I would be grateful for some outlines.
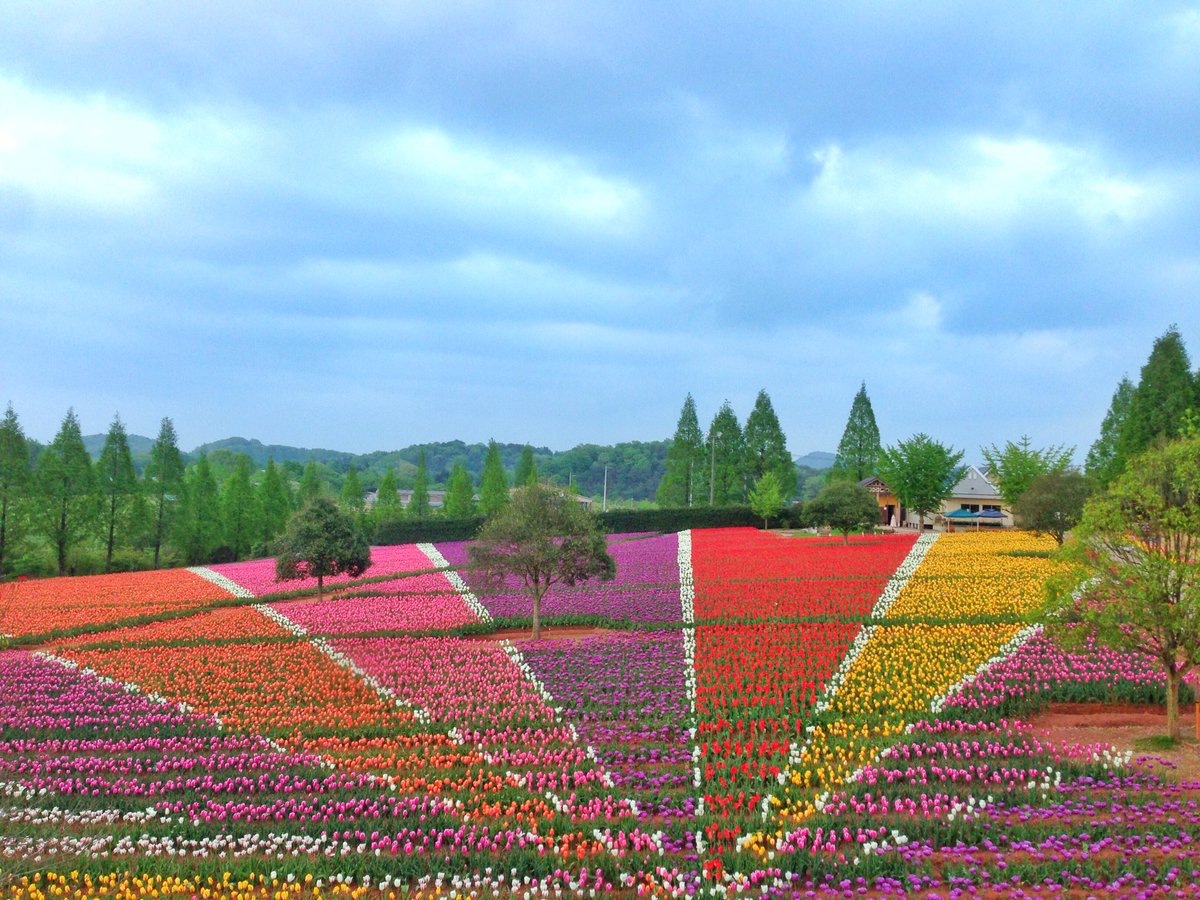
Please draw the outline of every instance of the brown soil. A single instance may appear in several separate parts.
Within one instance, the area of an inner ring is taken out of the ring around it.
[[[1133,750],[1135,760],[1139,756],[1159,758],[1169,764],[1158,773],[1177,781],[1200,780],[1200,742],[1197,738],[1196,708],[1188,704],[1180,709],[1181,740],[1173,750],[1140,750],[1133,747],[1137,740],[1166,735],[1166,707],[1146,705],[1110,705],[1090,703],[1053,703],[1044,712],[1028,720],[1034,732],[1054,742],[1064,741],[1074,744],[1107,744],[1120,751]]]
[[[619,633],[616,630],[586,626],[542,626],[541,640],[567,640],[578,641],[583,639]],[[531,642],[531,629],[526,628],[518,629],[502,629],[491,633],[467,636],[464,640],[487,641],[511,640],[515,643]]]

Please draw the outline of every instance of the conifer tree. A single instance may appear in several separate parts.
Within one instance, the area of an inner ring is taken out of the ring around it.
[[[21,506],[30,493],[32,476],[28,443],[10,402],[0,428],[0,578],[5,577],[7,562],[20,537]]]
[[[684,402],[671,445],[667,451],[664,474],[656,492],[656,499],[659,505],[665,507],[689,507],[695,505],[699,499],[697,495],[704,481],[704,437],[700,430],[694,399],[689,392]]]
[[[37,505],[40,511],[39,522],[42,532],[54,547],[59,576],[67,574],[67,559],[70,549],[91,529],[97,513],[96,481],[91,460],[84,445],[79,422],[72,408],[67,414],[54,440],[39,456],[36,467]]]
[[[177,520],[178,537],[176,542],[183,552],[188,564],[193,565],[207,562],[220,542],[221,532],[220,499],[219,490],[208,457],[202,454],[195,464],[185,473],[183,499]]]
[[[117,414],[111,424],[96,469],[99,493],[102,500],[102,514],[105,533],[106,558],[105,571],[110,573],[119,529],[128,529],[133,496],[139,489],[125,427]]]
[[[159,566],[161,548],[172,530],[174,514],[182,499],[184,468],[183,457],[177,445],[176,433],[171,418],[165,417],[161,420],[159,434],[151,450],[151,457],[144,473],[147,493],[150,499],[151,531],[154,550],[153,563],[155,568]]]
[[[527,443],[522,449],[521,454],[514,476],[514,486],[520,486],[538,483],[538,472],[532,449]]]
[[[375,510],[380,517],[393,518],[400,513],[402,508],[399,494],[397,477],[394,468],[389,465],[380,481],[376,494]]]
[[[298,506],[302,507],[323,494],[323,489],[316,460],[309,460],[304,467],[298,487]]]
[[[835,463],[829,474],[828,480],[848,480],[856,483],[875,474],[881,452],[880,434],[864,381],[854,398],[848,419],[838,447]]]
[[[508,483],[501,458],[499,448],[494,440],[490,439],[481,477],[479,510],[485,516],[491,517],[509,503]]]
[[[733,505],[745,502],[747,493],[744,465],[745,456],[742,431],[735,413],[727,399],[715,415],[709,429],[706,441],[706,461],[708,465],[704,473],[704,489],[708,496],[704,499],[715,506]]]
[[[1134,392],[1118,443],[1118,455],[1127,461],[1148,448],[1159,438],[1172,439],[1180,434],[1184,415],[1197,407],[1198,399],[1196,378],[1191,369],[1187,353],[1177,328],[1173,326],[1155,342],[1146,364],[1141,371],[1141,378]]]
[[[453,519],[464,519],[475,515],[474,488],[470,474],[462,462],[458,461],[454,463],[449,477],[444,509],[447,517]]]
[[[287,483],[272,458],[268,458],[267,465],[258,489],[258,505],[260,512],[260,539],[264,548],[282,534],[292,513],[292,501]]]
[[[260,530],[260,517],[256,502],[256,497],[251,480],[252,461],[248,455],[240,453],[237,458],[234,470],[226,480],[221,491],[221,514],[224,542],[232,551],[235,559],[241,559],[247,556]]]
[[[357,515],[363,511],[365,504],[364,492],[361,485],[356,466],[351,463],[344,479],[340,494],[341,503],[350,512]]]
[[[421,449],[418,453],[418,458],[414,481],[413,491],[408,508],[408,513],[418,518],[425,518],[429,516],[431,510],[429,494],[429,482],[425,450]]]
[[[1119,383],[1113,396],[1108,410],[1101,425],[1100,434],[1089,450],[1085,465],[1086,474],[1102,487],[1108,486],[1123,471],[1125,461],[1119,450],[1120,436],[1129,412],[1135,388],[1129,378],[1125,377]]]
[[[768,394],[765,390],[760,390],[753,408],[747,420],[743,438],[745,450],[745,476],[752,484],[756,484],[768,473],[774,473],[782,498],[786,501],[793,495],[796,485],[795,464],[787,449],[786,440]]]

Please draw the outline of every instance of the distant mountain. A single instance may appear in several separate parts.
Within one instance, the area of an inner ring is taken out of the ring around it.
[[[135,469],[139,473],[143,470],[150,457],[155,439],[135,434],[127,434],[127,439]],[[85,448],[94,461],[101,456],[107,435],[102,433],[82,436]]]
[[[836,454],[824,451],[814,451],[808,453],[801,457],[796,458],[795,462],[798,466],[802,466],[821,471],[831,468],[836,460]]]
[[[270,457],[278,464],[286,462],[296,462],[304,464],[311,460],[328,465],[335,470],[344,471],[357,459],[357,455],[349,452],[320,449],[299,448],[283,445],[265,445],[257,439],[247,439],[239,437],[231,437],[200,445],[187,455],[189,460],[196,459],[202,454],[211,454],[217,451],[226,451],[233,454],[247,454],[257,467],[264,467]]]

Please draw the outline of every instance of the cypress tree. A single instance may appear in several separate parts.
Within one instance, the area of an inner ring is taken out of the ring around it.
[[[494,440],[490,439],[481,477],[479,510],[482,514],[489,517],[505,507],[509,503],[508,483],[501,458],[499,448]]]
[[[703,487],[712,505],[719,506],[732,505],[745,502],[747,493],[744,465],[745,456],[742,431],[735,413],[727,399],[715,415],[708,432],[706,443],[706,459],[708,466],[704,474]]]
[[[880,435],[870,400],[863,382],[854,398],[848,419],[838,448],[835,462],[829,475],[829,480],[846,480],[858,482],[875,474],[881,453]]]
[[[1155,343],[1146,364],[1142,369],[1139,384],[1134,392],[1118,443],[1118,455],[1127,461],[1148,448],[1160,437],[1170,439],[1179,435],[1184,415],[1197,406],[1197,386],[1182,339],[1176,327],[1172,326]]]
[[[665,507],[689,507],[697,503],[699,490],[704,482],[704,437],[700,430],[694,399],[690,393],[686,397],[680,414],[674,436],[666,456],[664,474],[656,492],[656,499],[659,505]]]
[[[238,454],[234,470],[222,486],[221,497],[221,511],[224,542],[233,552],[235,559],[241,559],[248,554],[259,531],[259,512],[257,508],[255,491],[251,482],[251,458],[244,454]]]
[[[532,449],[527,443],[522,449],[521,454],[514,476],[514,486],[536,484],[538,480],[538,473]]]
[[[786,440],[768,394],[765,390],[760,390],[753,408],[747,420],[743,436],[745,452],[745,474],[750,483],[756,484],[768,473],[774,474],[781,495],[785,501],[791,498],[796,488],[795,465],[786,447]]]
[[[1131,381],[1125,376],[1118,385],[1102,423],[1099,436],[1088,452],[1085,465],[1086,474],[1104,488],[1124,470],[1125,461],[1120,452],[1120,437],[1129,413],[1135,389]]]
[[[67,414],[54,440],[39,456],[36,467],[37,505],[40,510],[40,528],[55,549],[58,575],[67,575],[67,556],[73,545],[91,528],[97,512],[96,480],[91,460],[83,442],[79,422],[72,408]]]
[[[448,481],[445,505],[445,512],[447,517],[453,519],[469,518],[475,514],[474,488],[470,474],[463,463],[459,461],[454,463]]]
[[[20,519],[19,507],[30,492],[32,475],[28,442],[10,402],[0,428],[0,578],[4,577],[6,570],[6,562],[17,543],[20,532],[17,524]]]
[[[106,553],[105,572],[111,572],[118,528],[127,526],[133,495],[139,489],[125,427],[117,414],[111,424],[96,469],[100,497],[102,498]]]
[[[430,514],[429,483],[425,450],[421,449],[418,454],[418,458],[412,495],[408,508],[409,514],[421,518],[426,518]]]
[[[154,551],[153,564],[156,569],[159,564],[161,547],[172,529],[174,514],[182,499],[184,468],[183,457],[177,445],[176,433],[171,418],[165,417],[161,420],[159,434],[151,450],[151,457],[143,476],[151,502],[151,514],[153,519],[152,540]]]

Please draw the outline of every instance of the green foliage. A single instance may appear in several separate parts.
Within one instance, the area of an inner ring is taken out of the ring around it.
[[[949,496],[966,471],[961,464],[963,454],[932,439],[926,434],[920,433],[905,441],[901,441],[894,447],[887,447],[882,451],[878,468],[878,477],[884,481],[909,510],[917,513],[923,528],[926,515],[940,508],[941,501]]]
[[[1122,378],[1112,398],[1109,409],[1102,423],[1099,437],[1089,450],[1086,460],[1085,471],[1101,487],[1106,487],[1124,470],[1124,460],[1119,451],[1120,436],[1128,416],[1135,388],[1128,378]]]
[[[743,436],[745,477],[752,483],[758,483],[768,473],[773,473],[777,482],[782,500],[790,499],[796,489],[796,475],[795,464],[786,446],[786,440],[768,394],[760,389],[753,408],[747,420]]]
[[[262,530],[261,522],[262,514],[251,480],[252,461],[248,455],[239,454],[234,470],[222,486],[221,497],[222,534],[225,545],[231,549],[235,560],[242,559],[249,555],[250,549],[259,538]]]
[[[23,508],[32,490],[32,476],[28,443],[10,402],[0,428],[0,580],[4,577],[7,571],[6,563],[21,541],[24,518]]]
[[[264,475],[259,485],[257,493],[257,504],[260,512],[259,527],[259,538],[264,548],[282,534],[292,513],[292,500],[288,484],[284,479],[280,468],[275,465],[274,460],[269,458]]]
[[[183,457],[178,447],[172,419],[165,417],[161,420],[159,433],[150,452],[150,460],[144,472],[145,489],[150,501],[151,542],[154,549],[153,562],[155,569],[159,566],[162,546],[173,529],[175,511],[179,506],[183,489],[184,467]]]
[[[694,399],[689,392],[684,402],[674,435],[666,454],[664,473],[655,494],[658,505],[665,507],[682,507],[695,505],[703,477],[704,455],[704,439],[700,429]]]
[[[827,526],[843,535],[843,542],[847,543],[850,532],[870,528],[880,522],[880,508],[873,494],[857,483],[843,480],[827,484],[815,498],[805,505],[805,517],[814,524]]]
[[[615,576],[615,564],[608,552],[605,537],[596,519],[563,491],[547,485],[534,484],[519,487],[513,494],[510,503],[487,521],[467,550],[471,563],[477,567],[485,584],[494,589],[502,589],[506,579],[513,578],[522,584],[532,603],[533,639],[540,639],[540,604],[545,592],[554,584],[574,585],[595,578],[610,580]]]
[[[474,487],[471,477],[466,468],[461,462],[457,462],[452,469],[449,479],[444,504],[444,511],[447,518],[452,519],[467,519],[475,516],[476,512],[474,496]]]
[[[343,506],[353,514],[361,514],[365,505],[364,491],[355,465],[351,463],[345,475],[340,493],[340,499]]]
[[[319,473],[318,464],[311,460],[304,467],[298,489],[298,503],[302,507],[321,496],[325,492]]]
[[[429,495],[429,481],[426,463],[426,456],[423,449],[419,454],[411,498],[407,510],[408,514],[419,519],[429,517],[431,510]]]
[[[698,506],[691,508],[643,509],[620,509],[596,514],[606,533],[623,533],[654,532],[671,533],[693,528],[757,527],[762,519],[748,506],[709,507]]]
[[[746,487],[744,467],[745,456],[742,432],[735,413],[727,399],[719,409],[710,426],[706,442],[707,467],[703,470],[703,487],[711,506],[737,505],[746,502]]]
[[[1118,441],[1117,455],[1127,461],[1152,445],[1159,438],[1171,439],[1179,435],[1184,415],[1197,406],[1200,395],[1182,339],[1176,327],[1172,327],[1156,340],[1133,395]]]
[[[185,473],[182,502],[176,521],[177,534],[175,542],[190,566],[207,562],[220,544],[221,534],[221,513],[218,487],[207,457],[202,455]]]
[[[1172,737],[1178,737],[1178,689],[1180,680],[1200,659],[1200,436],[1175,441],[1131,459],[1126,471],[1106,490],[1088,501],[1073,540],[1064,546],[1064,557],[1073,564],[1068,573],[1051,585],[1045,617],[1052,623],[1073,622],[1083,625],[1075,633],[1093,636],[1109,646],[1148,654],[1161,664],[1167,679],[1168,728]]]
[[[1054,537],[1058,544],[1062,545],[1065,535],[1078,524],[1082,517],[1084,504],[1092,492],[1092,482],[1076,470],[1050,472],[1034,479],[1012,508],[1019,527]]]
[[[463,541],[472,539],[486,520],[480,515],[461,518],[431,517],[421,520],[408,517],[381,517],[375,520],[371,534],[371,541],[377,545],[390,545],[412,543],[447,541]]]
[[[316,577],[318,584],[318,598],[323,596],[324,578],[343,573],[353,578],[365,572],[371,563],[370,548],[351,516],[328,498],[317,498],[309,503],[293,516],[277,546],[276,561],[276,580]]]
[[[522,448],[521,455],[514,476],[514,485],[525,485],[537,483],[538,479],[538,472],[533,453],[532,447],[526,445]]]
[[[401,509],[401,502],[398,489],[398,482],[394,468],[389,465],[380,481],[376,493],[375,510],[382,515],[389,517]]]
[[[105,545],[106,549],[105,572],[112,571],[114,554],[120,529],[128,539],[134,505],[133,500],[139,489],[125,426],[117,415],[111,424],[96,469],[98,489],[102,503],[102,516],[105,533]]]
[[[40,530],[47,538],[55,550],[58,575],[67,574],[67,555],[71,548],[91,529],[98,511],[95,476],[90,457],[84,445],[78,420],[72,408],[67,414],[54,440],[39,456],[36,465],[36,500]]]
[[[508,484],[498,446],[494,440],[489,442],[487,455],[485,460],[481,480],[479,510],[486,517],[494,516],[509,503]]]
[[[763,527],[768,529],[770,519],[780,514],[783,508],[785,499],[783,490],[776,472],[768,470],[756,481],[751,490],[749,498],[750,505],[755,514],[763,519]]]
[[[980,448],[989,470],[989,478],[997,487],[1004,501],[1010,507],[1018,501],[1035,479],[1047,474],[1065,472],[1070,465],[1074,447],[1067,448],[1061,445],[1052,446],[1042,449],[1033,449],[1029,435],[1023,435],[1018,443],[1008,441],[1002,449],[993,446]]]
[[[854,398],[845,428],[837,450],[836,460],[828,476],[830,480],[848,480],[857,483],[876,474],[876,469],[881,453],[880,435],[871,403],[863,382]]]

